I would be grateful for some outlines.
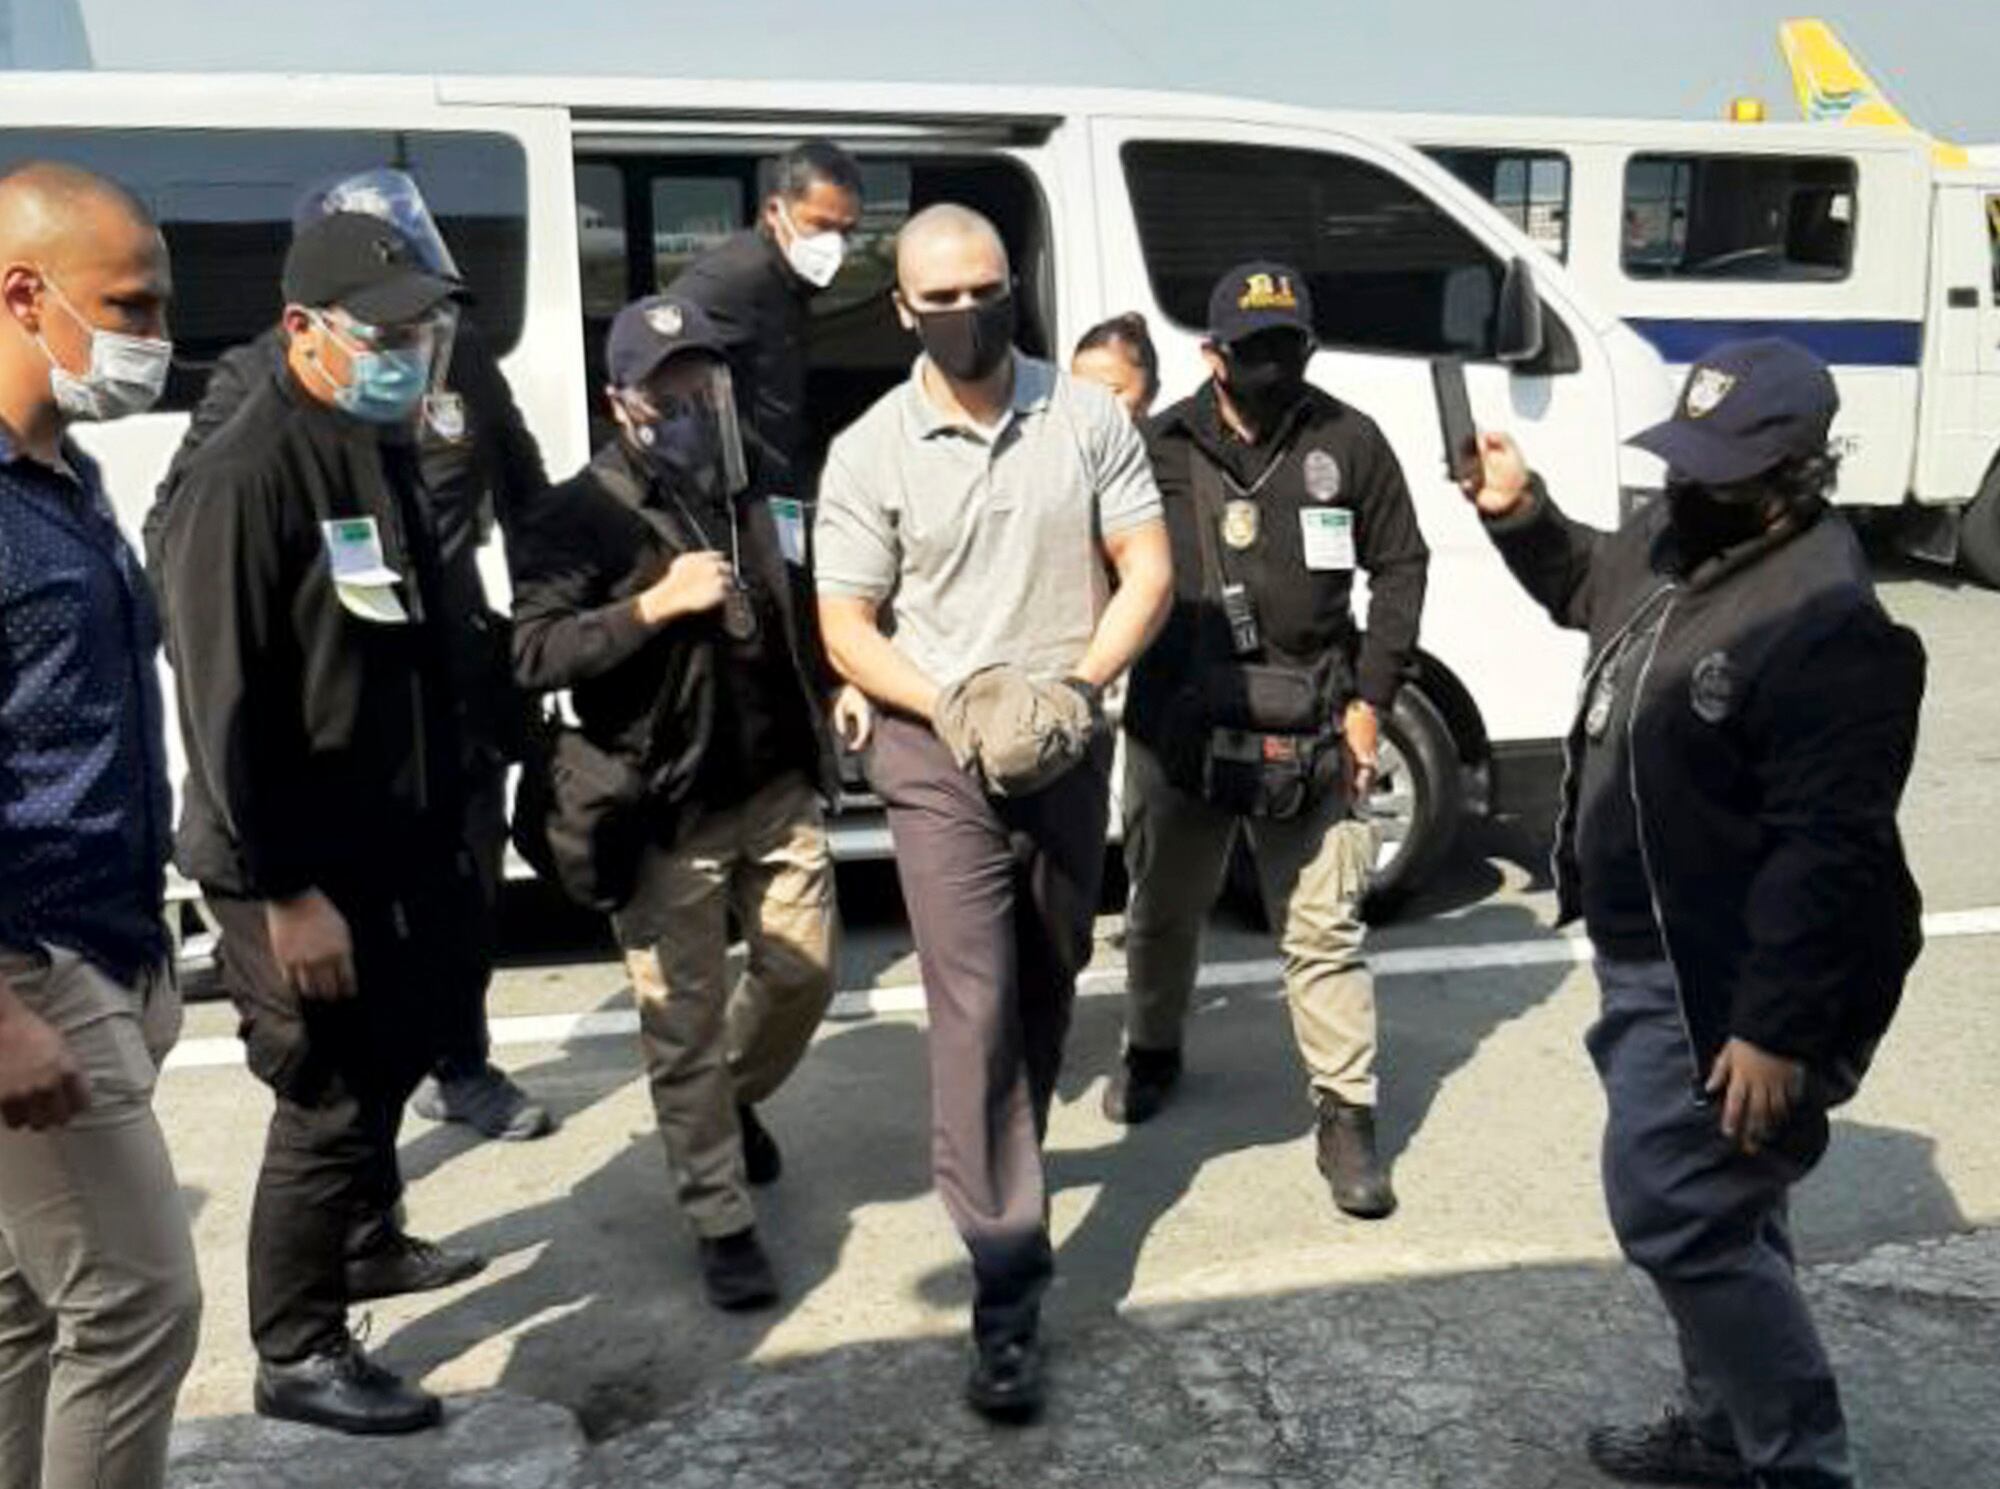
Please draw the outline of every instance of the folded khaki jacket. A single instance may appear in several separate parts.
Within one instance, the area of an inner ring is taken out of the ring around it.
[[[1086,757],[1095,734],[1096,720],[1088,701],[1075,689],[1060,681],[1035,681],[1011,664],[995,664],[945,688],[934,712],[934,728],[961,768],[976,772],[989,792],[1003,796],[1024,796],[1043,789]]]

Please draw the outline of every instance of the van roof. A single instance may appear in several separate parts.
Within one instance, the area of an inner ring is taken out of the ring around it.
[[[1305,127],[1340,126],[1392,139],[1473,145],[1483,142],[1557,145],[1643,136],[1648,143],[1694,146],[1753,140],[1773,150],[1908,150],[1924,148],[1914,137],[1894,131],[1806,124],[1729,124],[1724,122],[1348,111],[1219,94],[1118,88],[905,82],[682,79],[585,75],[421,75],[270,73],[135,73],[71,72],[7,72],[5,89],[16,106],[43,98],[71,106],[95,93],[127,102],[117,113],[158,113],[180,101],[212,107],[219,91],[281,105],[303,94],[339,94],[359,105],[393,102],[567,109],[580,120],[663,117],[858,126],[913,124],[1006,127],[1033,134],[1075,114],[1124,114]]]

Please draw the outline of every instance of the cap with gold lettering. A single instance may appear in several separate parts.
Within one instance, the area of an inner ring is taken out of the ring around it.
[[[1224,275],[1211,292],[1208,321],[1210,340],[1226,346],[1275,327],[1290,328],[1314,337],[1313,304],[1304,276],[1291,266],[1273,261],[1255,261],[1238,266]]]

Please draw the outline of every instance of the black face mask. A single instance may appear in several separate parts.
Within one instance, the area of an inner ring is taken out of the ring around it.
[[[1762,536],[1767,528],[1762,500],[1731,502],[1719,501],[1707,488],[1690,480],[1670,479],[1665,492],[1671,525],[1681,543],[1684,557],[1691,565]]]
[[[1233,347],[1225,353],[1227,372],[1225,380],[1229,396],[1242,414],[1262,431],[1268,431],[1304,396],[1310,349],[1302,342],[1271,353],[1262,351],[1249,358]]]
[[[655,475],[671,483],[690,485],[703,495],[713,495],[721,480],[721,441],[712,415],[704,409],[686,408],[652,422],[632,426],[626,436],[640,459]]]
[[[947,376],[958,382],[978,382],[995,372],[1010,353],[1015,330],[1015,308],[1011,295],[1003,295],[964,309],[915,312],[919,338],[930,360]]]

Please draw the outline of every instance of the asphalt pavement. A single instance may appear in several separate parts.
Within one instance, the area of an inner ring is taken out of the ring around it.
[[[1312,1165],[1309,1112],[1267,936],[1224,917],[1211,928],[1183,1098],[1153,1125],[1126,1132],[1101,1117],[1097,1099],[1118,1047],[1118,922],[1105,918],[1049,1140],[1058,1276],[1047,1322],[1055,1403],[1042,1426],[996,1433],[958,1403],[970,1278],[929,1184],[923,1031],[908,940],[880,875],[852,881],[842,1011],[766,1115],[786,1154],[786,1177],[758,1201],[786,1297],[767,1314],[721,1317],[701,1303],[692,1245],[675,1212],[639,1071],[623,975],[586,927],[533,927],[542,955],[506,969],[495,990],[496,1057],[563,1116],[559,1133],[531,1146],[482,1145],[412,1118],[404,1132],[411,1229],[494,1257],[486,1274],[452,1291],[376,1306],[371,1346],[449,1397],[447,1428],[404,1444],[359,1443],[249,1418],[243,1239],[268,1099],[235,1060],[225,1006],[198,1006],[159,1102],[195,1221],[209,1302],[201,1355],[182,1399],[176,1486],[870,1486],[1103,1485],[1580,1486],[1598,1482],[1576,1451],[1591,1421],[1653,1412],[1672,1390],[1671,1343],[1657,1305],[1617,1259],[1597,1188],[1596,1147],[1603,1106],[1579,1043],[1596,995],[1578,944],[1555,936],[1536,843],[1520,833],[1483,832],[1411,918],[1379,931],[1385,1131],[1404,1208],[1379,1226],[1338,1217]],[[2000,1241],[2000,1012],[1990,991],[2000,928],[2000,690],[1990,682],[2000,597],[1914,570],[1885,576],[1883,595],[1931,649],[1931,694],[1904,823],[1935,934],[1867,1089],[1839,1118],[1832,1153],[1799,1194],[1797,1228],[1873,1485],[1922,1489],[2000,1486],[1989,1443],[2000,1412]]]

